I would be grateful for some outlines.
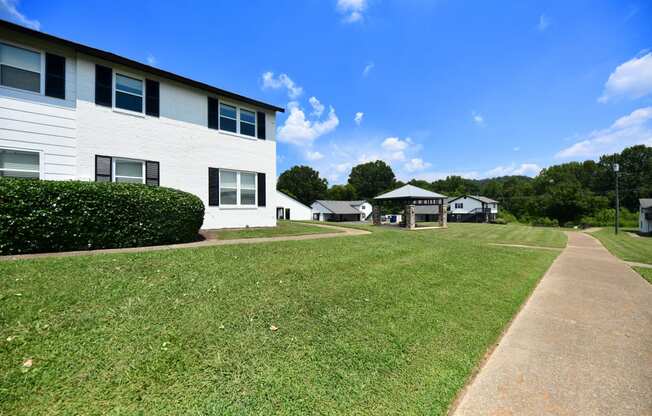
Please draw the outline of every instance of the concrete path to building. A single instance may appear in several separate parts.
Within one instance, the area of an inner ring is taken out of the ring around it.
[[[652,286],[623,262],[613,256],[592,236],[579,232],[568,232],[568,245],[558,257],[472,381],[462,393],[451,413],[455,416],[552,415],[652,415]]]
[[[177,249],[240,244],[252,244],[285,241],[308,240],[341,237],[365,235],[371,233],[365,230],[322,224],[309,224],[318,227],[331,229],[335,232],[327,233],[255,238],[248,238],[224,240],[210,239],[190,243],[166,245],[124,248],[77,251],[15,255],[0,256],[0,261],[28,259],[47,257],[63,257],[92,255],[112,253],[129,253]]]

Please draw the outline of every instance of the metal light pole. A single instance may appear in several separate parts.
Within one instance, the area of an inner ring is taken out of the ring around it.
[[[615,173],[616,195],[616,210],[615,229],[615,233],[617,236],[619,229],[619,175],[619,164],[615,163],[613,167]]]

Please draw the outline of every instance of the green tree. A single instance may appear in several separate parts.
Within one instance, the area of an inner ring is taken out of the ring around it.
[[[306,205],[312,204],[315,200],[324,198],[327,192],[327,180],[320,177],[318,172],[308,166],[294,166],[280,175],[277,182],[277,189],[290,195]]]
[[[355,188],[350,184],[346,184],[344,185],[333,185],[328,191],[328,199],[335,200],[344,201],[357,200],[357,194]]]
[[[359,198],[366,199],[371,199],[380,194],[390,189],[394,186],[396,179],[393,171],[385,162],[379,160],[362,164],[353,167],[349,177],[348,182],[356,191]]]

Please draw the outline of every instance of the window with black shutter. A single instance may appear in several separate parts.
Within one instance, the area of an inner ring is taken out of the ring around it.
[[[259,139],[266,140],[266,132],[265,117],[265,113],[263,112],[257,112],[257,136]]]
[[[146,114],[155,117],[159,117],[160,109],[160,91],[159,82],[152,80],[146,79]]]
[[[209,192],[208,200],[209,206],[219,206],[219,194],[220,190],[219,179],[219,169],[215,168],[210,168],[209,166],[208,171],[208,194]]]
[[[264,173],[258,173],[257,188],[258,186],[258,206],[263,207],[267,206],[266,205],[266,174]]]
[[[95,78],[95,103],[98,105],[112,107],[112,69],[101,65],[96,65]]]
[[[208,117],[207,124],[208,128],[215,129],[219,129],[219,103],[217,98],[212,97],[208,97]]]
[[[45,95],[56,98],[65,99],[65,57],[60,56],[48,53],[46,53],[45,62]]]
[[[95,155],[95,182],[112,182],[112,158],[108,156]]]
[[[153,161],[145,161],[146,169],[146,184],[152,186],[159,186],[160,182],[160,166],[159,162]]]

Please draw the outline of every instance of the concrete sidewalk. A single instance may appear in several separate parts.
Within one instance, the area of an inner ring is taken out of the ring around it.
[[[609,253],[595,238],[581,232],[568,232],[568,246],[555,261],[482,368],[463,394],[452,415],[652,415],[652,286],[621,261]]]

